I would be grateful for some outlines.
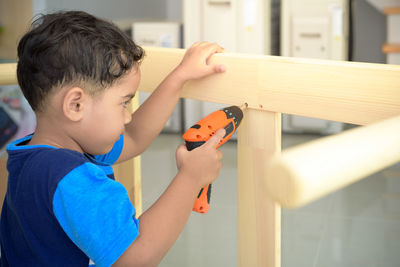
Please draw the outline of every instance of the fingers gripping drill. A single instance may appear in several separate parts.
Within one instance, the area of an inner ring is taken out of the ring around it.
[[[214,135],[216,131],[222,128],[226,129],[226,133],[216,148],[219,147],[231,138],[239,125],[243,117],[243,110],[248,107],[246,103],[240,107],[236,106],[230,106],[214,112],[205,117],[186,131],[183,137],[186,142],[186,146],[189,151],[198,147],[205,143],[210,137]],[[208,213],[211,194],[211,184],[201,189],[194,206],[192,210],[201,213]]]

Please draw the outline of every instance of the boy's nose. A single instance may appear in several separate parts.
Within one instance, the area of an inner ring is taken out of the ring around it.
[[[130,110],[126,110],[125,115],[125,124],[128,124],[132,119],[132,114],[128,111]]]

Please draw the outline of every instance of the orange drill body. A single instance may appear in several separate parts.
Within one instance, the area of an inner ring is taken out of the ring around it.
[[[187,149],[192,150],[204,144],[210,137],[214,135],[216,131],[222,128],[226,129],[226,133],[217,146],[217,148],[219,147],[231,138],[239,125],[243,117],[243,113],[240,107],[235,106],[231,106],[214,112],[205,117],[186,131],[183,137],[186,142]],[[211,184],[201,190],[194,206],[192,210],[201,213],[207,213],[209,209],[210,198],[211,194]]]

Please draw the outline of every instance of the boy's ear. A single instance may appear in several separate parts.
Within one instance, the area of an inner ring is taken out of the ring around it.
[[[74,87],[70,89],[69,89],[67,93],[65,95],[63,99],[63,112],[65,116],[69,119],[73,121],[79,121],[82,119],[84,106],[84,101],[87,96],[82,88],[78,87]]]

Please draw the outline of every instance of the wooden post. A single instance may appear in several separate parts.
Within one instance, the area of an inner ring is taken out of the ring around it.
[[[142,201],[141,178],[141,158],[142,157],[138,156],[134,158],[121,163],[114,166],[114,171],[116,180],[123,184],[128,192],[131,201],[136,211],[136,217],[139,217],[142,213]]]
[[[275,154],[280,153],[281,149],[281,114],[257,110],[249,109],[246,110],[242,124],[238,130],[238,245],[238,266],[245,267],[249,266],[256,267],[279,267],[281,264],[281,209],[265,194],[263,185],[264,179],[264,166],[266,161]]]
[[[6,167],[7,161],[7,156],[0,156],[0,211],[1,211],[3,204],[3,203],[7,188],[8,174]]]

